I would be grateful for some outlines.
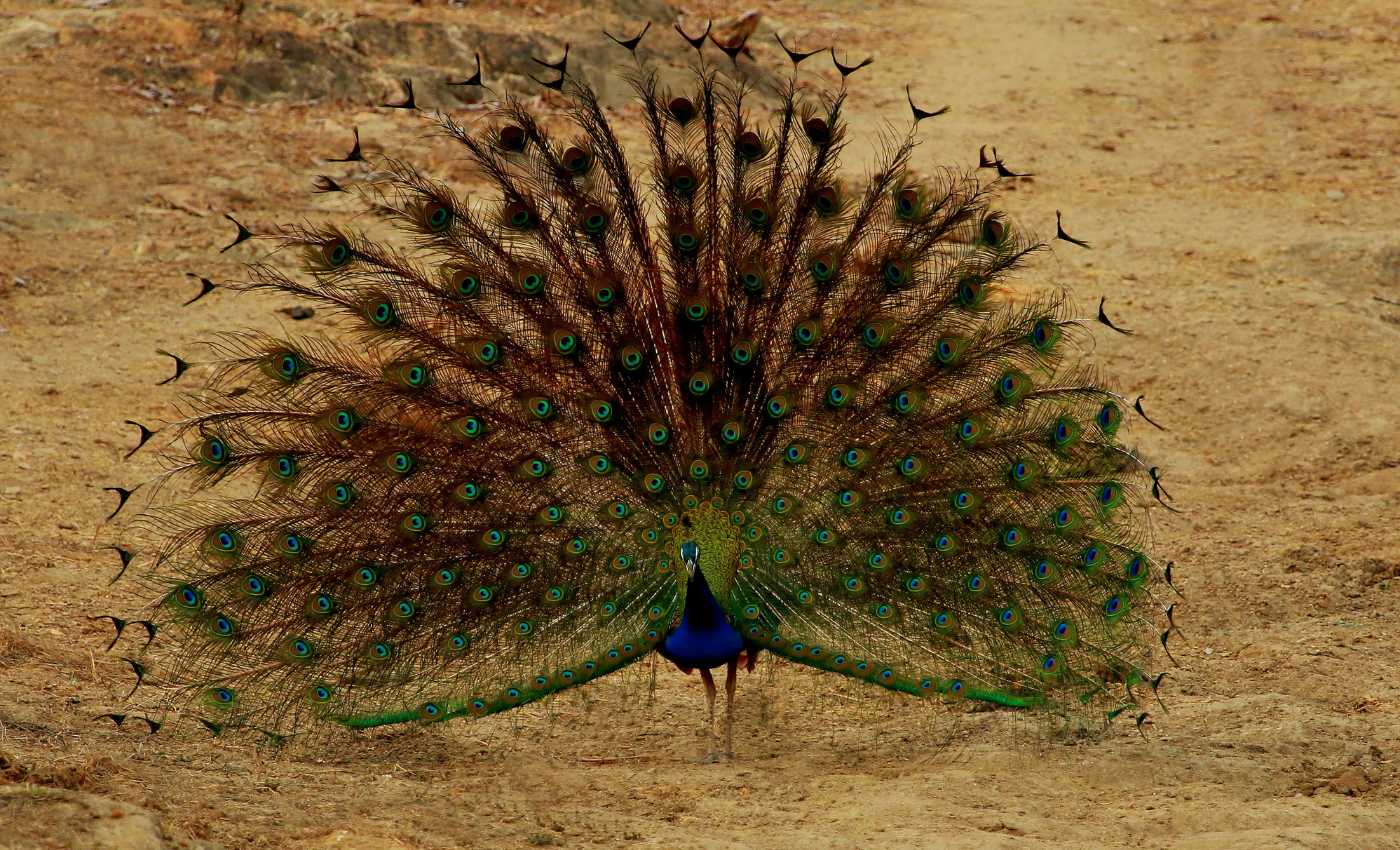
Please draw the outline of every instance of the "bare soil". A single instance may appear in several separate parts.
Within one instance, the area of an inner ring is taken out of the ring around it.
[[[1069,283],[1090,318],[1100,299],[1129,337],[1103,330],[1093,357],[1168,430],[1134,429],[1181,513],[1152,512],[1159,552],[1177,561],[1176,660],[1142,736],[1125,716],[1103,735],[1071,735],[1023,714],[928,707],[771,664],[741,681],[736,762],[697,765],[704,700],[695,679],[645,667],[512,716],[419,729],[326,736],[276,749],[173,721],[158,735],[93,717],[121,707],[137,637],[104,654],[111,627],[86,615],[140,610],[130,582],[115,584],[108,485],[133,485],[158,469],[148,450],[123,463],[136,432],[122,420],[161,421],[177,396],[157,347],[183,352],[220,329],[288,323],[283,304],[218,293],[184,309],[199,287],[183,273],[236,278],[247,249],[216,253],[234,232],[225,211],[255,227],[325,215],[334,202],[308,192],[311,175],[350,173],[323,160],[347,151],[356,125],[368,150],[410,151],[432,173],[464,183],[472,178],[411,116],[370,106],[397,96],[396,78],[414,76],[423,106],[467,110],[470,101],[442,80],[469,74],[478,49],[494,83],[535,96],[527,55],[556,59],[567,39],[626,123],[621,91],[600,72],[625,55],[598,32],[630,33],[651,16],[659,62],[683,62],[663,2],[616,0],[594,10],[563,1],[339,5],[331,1],[3,0],[0,20],[0,632],[0,847],[406,848],[509,847],[1400,848],[1400,100],[1400,10],[1384,0],[1293,2],[900,3],[775,0],[762,6],[754,58],[772,74],[784,70],[774,28],[803,49],[834,42],[854,61],[874,53],[877,62],[851,78],[852,174],[878,145],[881,126],[906,122],[905,83],[923,108],[954,107],[926,124],[917,163],[975,167],[980,144],[995,144],[1009,167],[1036,175],[1008,187],[1004,202],[1018,218],[1051,236],[1055,210],[1092,251],[1061,244],[1036,272]],[[692,20],[736,15],[748,7],[694,2]]]

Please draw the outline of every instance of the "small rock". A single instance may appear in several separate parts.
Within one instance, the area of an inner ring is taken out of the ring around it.
[[[1346,194],[1344,191],[1335,189],[1331,190],[1328,190],[1325,194],[1329,200],[1339,201],[1346,198]]]
[[[282,308],[279,312],[283,313],[294,320],[304,320],[314,317],[315,312],[313,308],[302,305],[299,305],[288,308]]]
[[[0,22],[0,54],[25,52],[53,47],[57,41],[57,30],[41,21],[27,18],[19,18]]]
[[[1372,788],[1372,782],[1363,769],[1357,766],[1351,766],[1342,770],[1337,776],[1329,782],[1327,787],[1335,793],[1351,796],[1359,796]]]
[[[21,488],[17,486],[7,486],[1,492],[7,496],[17,496],[21,494]]]
[[[57,524],[58,529],[69,530],[77,530],[77,525],[70,521],[62,521]]]

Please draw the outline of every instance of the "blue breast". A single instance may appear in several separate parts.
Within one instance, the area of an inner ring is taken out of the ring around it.
[[[689,668],[708,669],[726,664],[736,658],[744,646],[741,635],[727,620],[722,609],[708,587],[701,572],[697,570],[689,582],[684,612],[679,626],[666,636],[658,650],[666,658],[683,667]]]

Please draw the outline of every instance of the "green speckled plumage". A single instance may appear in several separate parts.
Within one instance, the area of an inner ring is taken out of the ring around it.
[[[919,171],[913,130],[887,147],[862,187],[837,180],[845,90],[818,99],[791,87],[781,91],[774,119],[758,124],[747,87],[704,68],[681,91],[661,90],[651,69],[634,73],[651,150],[630,161],[589,89],[566,77],[567,127],[550,134],[520,103],[507,99],[471,129],[437,117],[493,190],[469,201],[403,163],[390,160],[357,194],[398,236],[376,240],[348,226],[288,228],[272,238],[301,256],[300,275],[259,264],[241,288],[294,295],[340,315],[342,332],[329,339],[230,334],[216,344],[224,363],[181,426],[191,455],[171,475],[190,486],[143,520],[156,545],[147,575],[159,604],[161,671],[210,725],[287,730],[321,718],[355,726],[495,713],[583,683],[647,656],[679,621],[687,587],[678,545],[697,538],[707,583],[747,642],[794,661],[918,696],[971,697],[1009,705],[1121,705],[1149,662],[1153,588],[1160,581],[1142,524],[1140,463],[1118,442],[1124,407],[1078,359],[1083,330],[1059,294],[1011,295],[1005,282],[1040,247],[988,206],[988,188],[954,170]]]

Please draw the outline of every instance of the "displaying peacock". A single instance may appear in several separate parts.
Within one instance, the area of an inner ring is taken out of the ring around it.
[[[888,144],[862,187],[838,179],[846,86],[816,97],[794,77],[781,87],[772,121],[755,120],[751,86],[700,58],[682,87],[663,86],[655,69],[637,61],[630,73],[650,147],[646,161],[630,160],[592,89],[557,63],[569,129],[554,134],[516,98],[500,99],[474,127],[432,116],[492,188],[491,198],[469,201],[406,163],[389,159],[362,185],[319,177],[320,190],[351,193],[403,238],[378,242],[347,226],[297,226],[263,237],[301,256],[300,275],[262,263],[228,288],[286,293],[344,317],[335,338],[229,334],[216,343],[221,365],[174,431],[190,454],[167,474],[186,485],[178,499],[143,513],[156,608],[148,621],[152,660],[131,659],[139,678],[149,670],[210,728],[298,729],[318,719],[357,728],[498,713],[602,677],[655,652],[704,679],[714,736],[715,668],[724,667],[731,714],[738,666],[752,667],[761,651],[917,697],[965,698],[1015,706],[1098,706],[1113,715],[1134,704],[1154,643],[1152,592],[1164,576],[1146,549],[1141,462],[1118,441],[1127,405],[1080,362],[1081,327],[1060,292],[1012,296],[1000,284],[1042,247],[989,207],[992,188],[950,168],[921,173],[911,163],[919,120]],[[721,752],[732,752],[732,724],[726,719]]]

